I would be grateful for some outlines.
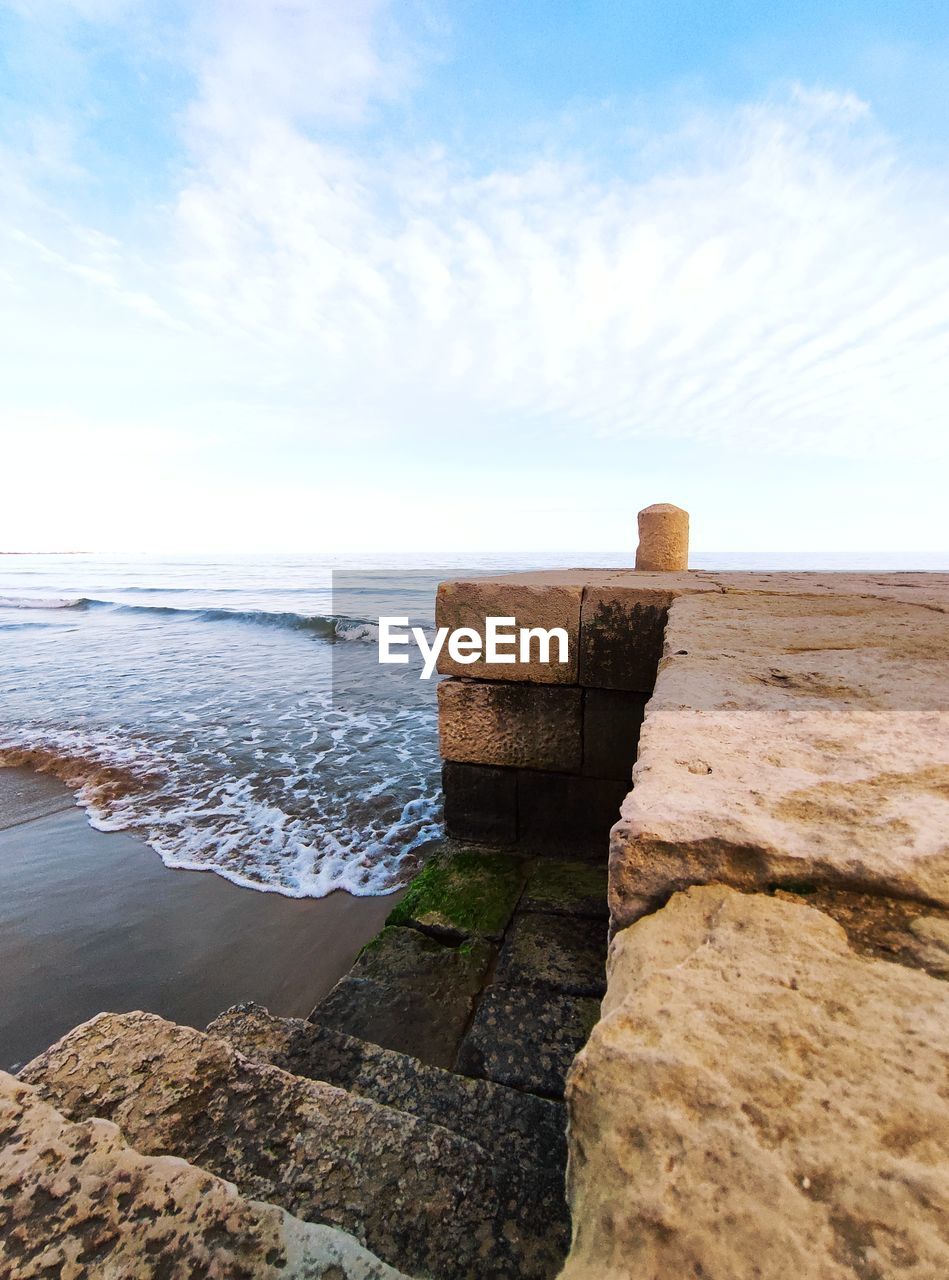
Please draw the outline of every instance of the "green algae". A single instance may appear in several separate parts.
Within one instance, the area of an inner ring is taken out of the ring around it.
[[[472,936],[495,939],[501,937],[515,909],[524,881],[523,862],[509,855],[461,850],[437,854],[412,882],[406,895],[387,918],[387,926],[408,925],[441,937],[458,939]]]

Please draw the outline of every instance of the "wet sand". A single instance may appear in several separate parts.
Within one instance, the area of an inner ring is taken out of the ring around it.
[[[230,1004],[251,998],[284,1016],[305,1016],[352,963],[361,946],[378,931],[399,897],[357,898],[339,891],[324,899],[296,899],[239,888],[211,873],[169,870],[149,847],[129,835],[96,832],[63,784],[25,769],[0,769],[0,1069],[16,1069],[75,1025],[102,1011],[147,1010],[199,1029]]]

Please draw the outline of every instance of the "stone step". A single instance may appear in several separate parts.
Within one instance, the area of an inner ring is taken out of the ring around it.
[[[233,1185],[177,1158],[165,1155],[142,1155],[128,1145],[116,1125],[101,1119],[72,1123],[41,1099],[35,1088],[0,1071],[0,1274],[8,1280],[44,1277],[78,1280],[82,1277],[252,1277],[256,1280],[409,1280],[365,1250],[351,1235],[332,1227],[302,1222],[279,1207],[243,1197]]]
[[[389,925],[363,949],[352,968],[317,1006],[311,1016],[314,1021],[375,1044],[417,1057],[430,1065],[451,1070],[476,1001],[484,985],[496,948],[482,938],[474,938],[451,947],[413,928]]]
[[[244,1003],[227,1010],[207,1027],[208,1033],[228,1041],[245,1056],[306,1078],[321,1080],[441,1126],[479,1144],[497,1160],[513,1167],[513,1173],[538,1195],[542,1185],[548,1198],[545,1206],[551,1224],[567,1229],[564,1177],[566,1158],[566,1110],[561,1104],[486,1081],[455,1074],[317,1023],[276,1017],[258,1004]]]
[[[75,1029],[22,1070],[21,1077],[71,1121],[100,1117],[114,1122],[142,1155],[176,1155],[236,1185],[241,1195],[273,1203],[304,1220],[343,1228],[389,1265],[434,1280],[543,1280],[556,1274],[565,1253],[564,1232],[552,1228],[545,1204],[526,1200],[512,1184],[510,1169],[474,1142],[439,1126],[320,1081],[302,1078],[244,1056],[224,1040],[141,1012],[121,1015],[104,1014]]]

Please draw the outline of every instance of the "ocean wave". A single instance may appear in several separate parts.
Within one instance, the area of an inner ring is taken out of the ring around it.
[[[418,765],[418,751],[410,753],[409,766],[400,765],[398,752],[378,772],[370,766],[359,771],[367,726],[356,716],[346,725],[327,725],[344,771],[323,773],[314,765],[322,753],[270,755],[270,768],[249,770],[236,759],[195,749],[182,741],[149,742],[119,734],[64,729],[0,734],[0,767],[24,767],[59,778],[74,794],[93,828],[103,832],[129,831],[145,841],[169,868],[212,872],[242,887],[296,898],[321,897],[340,889],[358,897],[394,893],[419,867],[418,851],[441,832],[437,773],[424,781]],[[374,730],[388,741],[392,732],[381,719]],[[355,757],[346,740],[352,732],[359,741]]]
[[[234,622],[308,632],[330,641],[339,640],[376,642],[378,627],[367,620],[340,615],[311,615],[285,611],[248,610],[208,607],[188,607],[124,603],[87,597],[68,598],[56,597],[45,598],[0,596],[0,608],[47,610],[102,610],[124,615],[160,617],[205,622]]]
[[[91,601],[84,597],[22,597],[0,596],[0,608],[56,610],[65,609],[80,609],[99,602]]]

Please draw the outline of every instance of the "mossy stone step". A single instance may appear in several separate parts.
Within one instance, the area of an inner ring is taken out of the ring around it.
[[[406,894],[388,918],[387,924],[414,927],[444,941],[460,941],[474,936],[499,941],[513,914],[525,882],[525,865],[521,859],[509,855],[446,842],[411,883]]]
[[[521,1196],[528,1193],[554,1232],[561,1232],[566,1249],[569,1227],[564,1191],[566,1155],[566,1118],[564,1105],[486,1081],[458,1075],[319,1024],[276,1017],[256,1003],[241,1003],[224,1012],[208,1026],[208,1033],[226,1040],[245,1056],[302,1077],[324,1081],[445,1128],[479,1145],[496,1160],[510,1167]]]
[[[600,1002],[596,998],[570,995],[543,985],[513,987],[492,986],[485,992],[459,1051],[456,1068],[465,1074],[556,1099],[563,1098],[566,1076],[573,1059],[586,1042],[599,1016]]]
[[[499,956],[494,976],[495,983],[502,986],[541,985],[575,996],[604,996],[606,989],[606,961],[608,946],[607,922],[601,920],[570,916],[539,914],[519,914],[509,930]]]
[[[310,1020],[399,1052],[407,1053],[431,1065],[451,1069],[476,997],[482,988],[496,948],[478,937],[450,947],[412,928],[388,926],[361,951],[352,969],[314,1009]]]
[[[545,859],[530,869],[519,907],[521,912],[536,912],[607,920],[609,916],[608,899],[608,868],[577,861]]]
[[[243,1196],[276,1205],[303,1219],[342,1227],[389,1265],[437,1280],[551,1280],[563,1262],[563,1242],[531,1200],[512,1195],[509,1170],[479,1145],[439,1126],[320,1081],[300,1078],[245,1056],[221,1038],[169,1023],[152,1014],[101,1015],[71,1032],[24,1069],[20,1076],[65,1117],[76,1122],[96,1117],[112,1120],[141,1155],[174,1154],[233,1184]]]

